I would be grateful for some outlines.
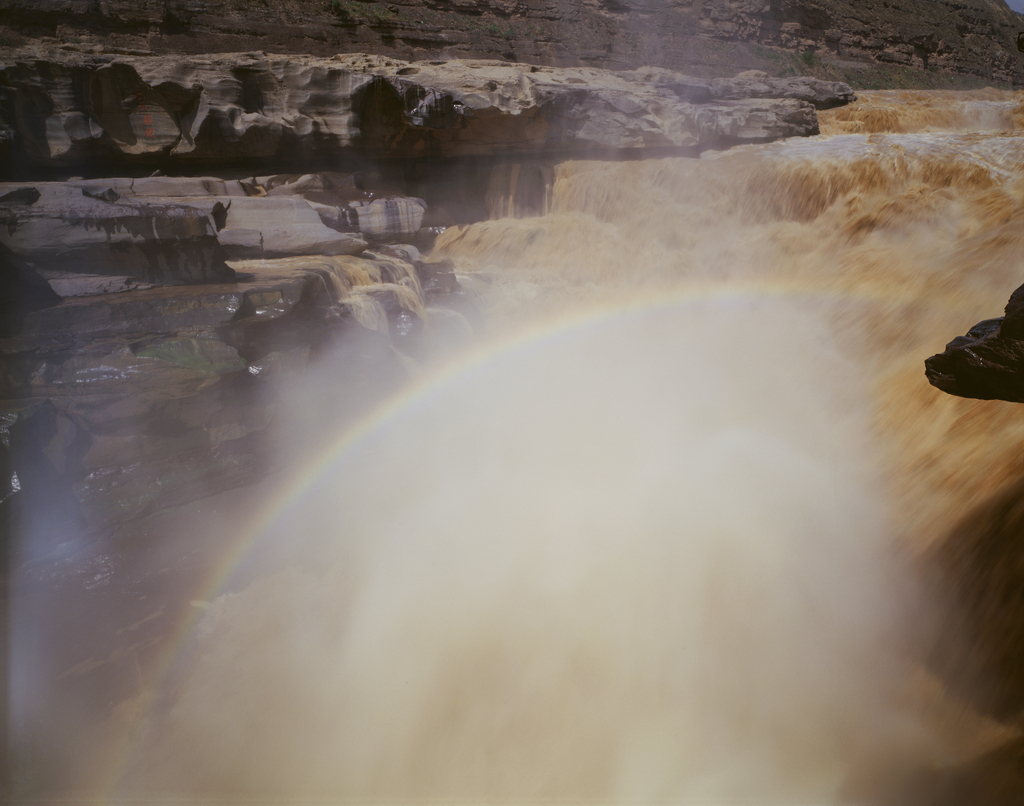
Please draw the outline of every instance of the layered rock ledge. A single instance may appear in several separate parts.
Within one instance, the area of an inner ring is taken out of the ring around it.
[[[360,254],[372,243],[412,242],[419,235],[427,205],[422,199],[361,189],[353,176],[324,171],[318,174],[255,176],[245,180],[225,180],[214,177],[179,177],[115,178],[53,182],[0,183],[0,242],[34,266],[62,298],[153,285],[174,285],[232,280],[235,274],[224,261],[288,256]]]
[[[622,155],[662,151],[696,154],[705,149],[818,133],[815,109],[848,103],[854,95],[847,85],[807,78],[771,79],[759,73],[734,79],[701,80],[654,67],[620,73],[590,68],[552,68],[491,61],[404,61],[361,53],[327,58],[256,53],[149,57],[22,49],[11,52],[0,74],[0,157],[15,175],[35,175],[44,170],[67,172],[79,165],[96,172],[116,166],[118,172],[161,168],[169,173],[195,173],[211,167],[280,170],[284,165],[357,163],[361,160],[538,156],[559,158]]]

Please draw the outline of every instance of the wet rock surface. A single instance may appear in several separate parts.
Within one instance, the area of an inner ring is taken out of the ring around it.
[[[945,392],[962,397],[1024,402],[1024,285],[1013,292],[1007,304],[1004,316],[979,322],[971,328],[965,336],[957,337],[947,344],[945,351],[926,360],[926,374],[930,383]]]
[[[276,166],[322,160],[409,159],[528,155],[566,158],[667,150],[691,153],[741,142],[758,142],[817,133],[816,109],[848,102],[854,97],[846,85],[806,78],[760,78],[704,82],[662,69],[617,72],[588,68],[555,68],[488,61],[404,61],[361,53],[330,58],[242,53],[193,57],[96,54],[30,49],[14,52],[0,74],[0,122],[5,130],[2,158],[16,170],[68,169],[74,165],[160,168],[173,173],[201,171],[204,166]],[[97,203],[112,201],[99,189]]]

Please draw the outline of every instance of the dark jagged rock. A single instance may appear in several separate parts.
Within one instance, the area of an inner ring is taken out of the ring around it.
[[[1024,285],[1012,293],[1003,317],[981,321],[972,327],[965,336],[957,337],[948,343],[944,352],[928,358],[925,363],[927,377],[930,383],[945,392],[962,397],[984,399],[998,399],[1013,402],[1024,402]]]

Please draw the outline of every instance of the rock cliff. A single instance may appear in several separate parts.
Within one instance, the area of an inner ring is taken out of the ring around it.
[[[723,75],[730,65],[722,56],[722,47],[731,42],[800,53],[808,58],[913,66],[921,69],[974,75],[992,81],[1024,83],[1021,60],[1014,43],[1022,20],[1000,0],[643,0],[394,0],[386,3],[357,0],[9,0],[0,0],[1,35],[9,42],[46,36],[76,45],[140,53],[201,53],[257,50],[325,55],[363,51],[406,59],[494,58],[554,66],[590,66],[617,69],[656,66],[702,75]]]

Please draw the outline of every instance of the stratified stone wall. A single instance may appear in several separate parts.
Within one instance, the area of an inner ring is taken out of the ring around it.
[[[1022,19],[999,0],[430,0],[391,0],[387,3],[358,0],[45,0],[0,0],[0,36],[9,41],[47,36],[80,46],[140,53],[204,53],[253,50],[324,55],[364,51],[406,59],[492,58],[555,66],[590,66],[617,69],[658,66],[706,76],[727,74],[716,45],[736,42],[832,57],[969,74],[1000,82],[1024,83],[1024,68],[1014,43]]]

